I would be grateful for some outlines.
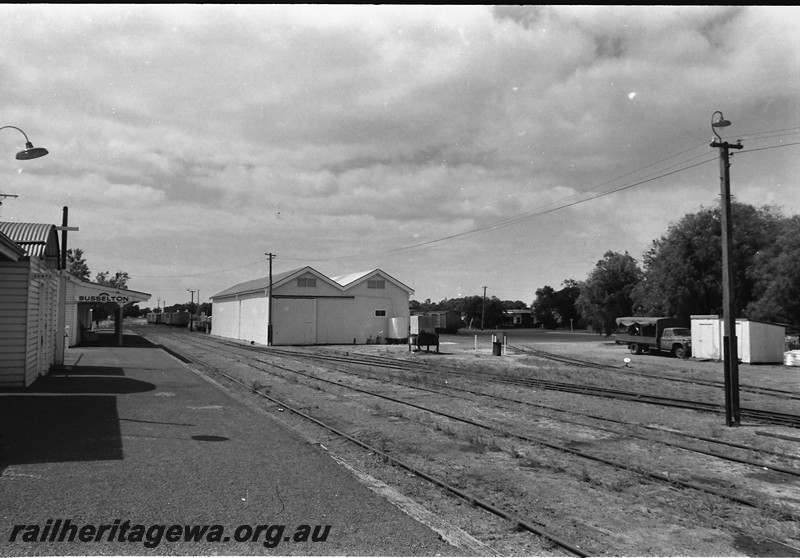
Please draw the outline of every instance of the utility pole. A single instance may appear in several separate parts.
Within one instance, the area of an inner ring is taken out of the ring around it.
[[[266,253],[269,259],[269,288],[268,311],[267,341],[268,346],[272,346],[273,342],[273,292],[272,265],[272,261],[276,256],[272,253]]]
[[[485,330],[484,329],[485,314],[486,296],[486,291],[487,287],[485,285],[483,288],[483,295],[482,312],[481,327],[481,331]]]
[[[739,376],[738,369],[738,348],[735,325],[736,323],[734,297],[734,285],[732,255],[733,241],[733,229],[731,217],[731,206],[729,164],[729,149],[739,149],[743,147],[740,141],[735,144],[731,144],[722,140],[714,128],[730,126],[731,122],[724,119],[721,111],[716,111],[712,117],[712,130],[716,137],[709,146],[719,148],[721,193],[722,282],[723,294],[723,360],[725,395],[726,426],[740,426]],[[718,113],[719,119],[713,120]]]
[[[193,331],[193,312],[192,308],[194,304],[194,300],[193,298],[194,294],[196,291],[195,290],[187,289],[191,294],[191,303],[189,309],[190,314],[189,329],[191,331]]]

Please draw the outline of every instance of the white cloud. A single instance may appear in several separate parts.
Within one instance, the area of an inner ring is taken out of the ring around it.
[[[147,276],[187,274],[206,295],[264,270],[241,266],[274,251],[277,266],[317,265],[332,274],[387,265],[423,299],[457,295],[449,287],[486,284],[481,274],[490,274],[497,296],[530,301],[538,287],[584,276],[607,249],[639,251],[681,216],[713,201],[718,183],[715,154],[708,146],[711,113],[721,109],[734,123],[730,133],[752,134],[745,146],[761,149],[796,141],[796,135],[777,140],[755,132],[798,128],[800,9],[763,7],[487,6],[7,5],[0,8],[0,64],[5,123],[23,127],[34,143],[51,149],[48,158],[23,163],[0,159],[1,191],[26,194],[1,206],[0,219],[58,221],[63,204],[82,231],[69,240],[86,250],[91,268],[123,267],[135,278],[131,287],[171,297],[187,287]],[[780,201],[787,213],[798,213],[796,146],[737,154],[732,172],[738,199]],[[23,142],[4,129],[0,146],[13,153]],[[494,230],[489,225],[510,220],[516,224]],[[705,166],[668,174],[707,159]],[[239,268],[208,277],[200,273]],[[554,208],[601,196],[558,211]],[[431,242],[418,250],[396,249]]]

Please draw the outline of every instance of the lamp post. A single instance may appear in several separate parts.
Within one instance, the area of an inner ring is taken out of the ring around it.
[[[481,331],[484,331],[485,313],[486,295],[486,291],[487,287],[485,285],[483,288],[484,294],[483,292],[482,308],[481,327]]]
[[[190,331],[193,331],[193,312],[192,308],[194,304],[193,295],[194,297],[195,290],[187,289],[191,294],[191,303],[189,309],[190,316],[189,327]]]
[[[17,153],[16,158],[18,160],[28,160],[41,157],[49,153],[47,149],[40,147],[34,147],[23,130],[15,126],[8,125],[0,127],[0,130],[8,128],[16,129],[18,131],[25,137],[26,144],[24,150]]]
[[[740,426],[738,350],[735,326],[736,322],[734,311],[734,286],[732,256],[732,231],[729,162],[729,149],[739,149],[743,147],[740,141],[734,144],[723,141],[715,129],[730,126],[731,122],[725,119],[721,111],[715,111],[712,116],[712,130],[715,136],[709,146],[719,148],[721,192],[721,226],[722,260],[723,318],[723,356],[726,420],[726,426]]]
[[[265,254],[269,259],[269,287],[268,310],[267,339],[267,345],[272,347],[273,343],[273,281],[272,262],[276,255],[270,252]]]

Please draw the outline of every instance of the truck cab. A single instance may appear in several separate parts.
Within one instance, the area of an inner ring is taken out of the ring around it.
[[[659,344],[659,349],[665,352],[669,352],[678,358],[688,358],[691,353],[691,332],[689,328],[681,327],[664,328]]]

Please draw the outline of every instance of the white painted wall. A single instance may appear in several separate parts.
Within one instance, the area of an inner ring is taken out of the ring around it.
[[[239,339],[239,311],[240,303],[238,299],[234,298],[232,299],[219,299],[213,301],[212,320],[212,334],[227,338],[235,339]]]
[[[737,319],[735,323],[735,334],[737,338],[737,357],[741,362],[750,364],[763,363],[783,363],[785,342],[785,327],[777,325],[743,319]],[[702,359],[723,360],[723,347],[724,329],[722,319],[717,316],[691,316],[692,354],[694,358]]]
[[[274,288],[273,309],[273,345],[329,344],[360,344],[383,341],[388,337],[390,318],[409,318],[409,293],[386,278],[384,289],[369,288],[366,279],[345,290],[323,277],[307,272],[284,282]],[[213,299],[213,334],[229,338],[254,341],[260,344],[267,344],[268,298],[265,290],[249,294]],[[297,278],[316,278],[316,287],[299,287]]]

